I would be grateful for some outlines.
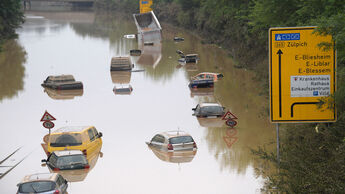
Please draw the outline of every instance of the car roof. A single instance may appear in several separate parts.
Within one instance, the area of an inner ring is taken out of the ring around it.
[[[111,64],[124,65],[129,65],[131,64],[131,60],[130,57],[113,57],[111,60]]]
[[[166,131],[168,132],[159,133],[162,135],[166,137],[171,138],[181,136],[190,136],[189,134],[183,131]]]
[[[48,76],[49,79],[54,81],[61,80],[66,80],[64,79],[71,80],[75,80],[73,75],[59,75],[55,76],[52,75]]]
[[[221,106],[219,107],[223,106],[218,103],[202,103],[201,102],[200,107],[213,106]]]
[[[210,74],[215,75],[219,73],[207,72],[202,72],[197,75],[204,74]]]
[[[71,132],[80,132],[84,130],[93,127],[91,126],[64,126],[66,127],[62,127],[52,132],[55,133]]]
[[[83,155],[83,153],[79,150],[62,150],[58,151],[54,151],[53,154],[54,152],[57,156],[61,156],[76,155]]]
[[[54,181],[54,183],[57,178],[58,174],[56,173],[35,173],[37,174],[26,175],[23,179],[19,184],[28,183],[28,182],[41,181]]]

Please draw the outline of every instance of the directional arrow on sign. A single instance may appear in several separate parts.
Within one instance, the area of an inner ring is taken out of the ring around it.
[[[281,86],[281,55],[284,53],[279,49],[277,53],[279,56],[278,62],[279,66],[279,117],[282,117],[282,101]]]

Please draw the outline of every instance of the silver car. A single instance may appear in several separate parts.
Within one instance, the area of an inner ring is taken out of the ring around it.
[[[37,173],[39,174],[34,174],[25,176],[22,181],[18,184],[17,183],[18,189],[17,193],[19,194],[30,193],[53,194],[61,194],[66,193],[66,192],[68,185],[66,180],[60,175],[56,173]]]
[[[40,162],[46,163],[50,169],[54,171],[67,170],[85,169],[89,169],[91,167],[90,166],[85,155],[79,150],[62,150],[60,151],[55,151],[51,154],[50,155],[47,160],[44,159]]]
[[[170,132],[165,132],[157,134],[152,138],[150,142],[145,142],[149,145],[148,146],[160,149],[164,151],[170,152],[179,151],[196,150],[197,146],[192,136],[185,132],[181,131],[168,131]]]
[[[223,107],[219,104],[217,103],[200,103],[202,104],[198,104],[195,108],[191,109],[195,112],[194,113],[193,115],[199,117],[204,117],[211,118],[222,117],[224,114],[225,107]]]

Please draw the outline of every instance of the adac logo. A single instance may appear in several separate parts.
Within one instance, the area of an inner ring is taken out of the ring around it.
[[[275,34],[275,41],[285,41],[296,40],[300,40],[300,33],[285,33],[283,34]]]

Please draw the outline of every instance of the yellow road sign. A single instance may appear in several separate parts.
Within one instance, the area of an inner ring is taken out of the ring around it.
[[[146,13],[152,11],[152,8],[151,7],[153,3],[152,0],[140,0],[140,13]]]
[[[323,36],[313,33],[315,27],[294,27],[290,28],[271,28],[269,32],[270,90],[270,114],[271,122],[332,122],[336,121],[336,112],[335,108],[330,109],[325,106],[320,106],[320,98],[326,99],[335,92],[336,78],[335,73],[336,59],[333,40],[331,36]],[[326,47],[320,47],[320,43],[326,43],[332,46],[328,49],[323,49]]]

